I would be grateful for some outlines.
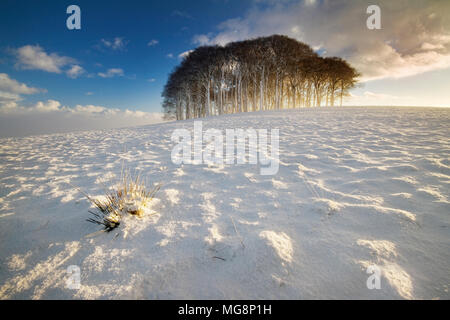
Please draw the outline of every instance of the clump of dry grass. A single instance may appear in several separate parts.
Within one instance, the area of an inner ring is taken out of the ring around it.
[[[116,186],[106,190],[104,199],[93,198],[86,194],[87,199],[95,206],[96,211],[88,211],[94,216],[86,221],[104,226],[105,231],[110,232],[119,226],[123,216],[128,214],[139,217],[143,217],[147,211],[150,204],[156,193],[160,188],[160,184],[148,190],[140,175],[133,176],[129,172],[122,171],[120,181]]]

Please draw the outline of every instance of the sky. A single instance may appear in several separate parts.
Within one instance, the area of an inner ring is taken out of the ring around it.
[[[361,82],[346,101],[346,105],[450,106],[450,0],[398,0],[394,1],[336,0],[246,0],[144,1],[130,0],[126,1],[78,0],[41,1],[1,0],[0,6],[0,136],[15,136],[89,129],[99,129],[146,124],[161,121],[161,92],[170,72],[181,62],[183,54],[201,45],[224,44],[229,42],[274,34],[283,34],[307,43],[323,56],[339,56],[345,58],[362,73]],[[69,30],[66,26],[67,6],[77,4],[81,10],[81,30]],[[381,30],[369,30],[366,25],[368,6],[375,3],[381,8]]]

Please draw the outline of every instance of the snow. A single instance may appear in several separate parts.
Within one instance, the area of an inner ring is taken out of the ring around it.
[[[152,125],[144,127],[0,139],[0,299],[278,299],[449,299],[450,269],[450,110],[433,108],[347,107],[261,112],[212,117],[203,120],[203,128],[231,128],[280,129],[280,170],[275,176],[262,176],[257,165],[174,165],[171,160],[171,133],[178,128],[193,129],[193,120]],[[119,228],[109,233],[98,233],[99,226],[88,223],[90,204],[74,185],[93,196],[103,196],[105,184],[119,178],[123,164],[144,174],[148,187],[162,182],[161,189],[149,206],[150,213],[142,218],[127,216]],[[66,289],[67,268],[72,265],[80,266],[81,286],[79,290]],[[381,289],[368,290],[366,283],[368,277],[367,268],[374,265],[381,269]]]

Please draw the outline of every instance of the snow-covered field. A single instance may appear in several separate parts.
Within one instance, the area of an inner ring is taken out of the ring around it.
[[[226,165],[221,167],[204,165],[174,165],[171,160],[172,143],[170,138],[174,129],[183,127],[192,130],[193,120],[135,128],[4,139],[0,139],[0,299],[102,299],[106,298],[185,299],[450,299],[450,109],[412,108],[328,108],[243,114],[208,118],[203,121],[204,128],[280,128],[280,169],[275,176],[262,176],[257,165]],[[100,228],[85,221],[90,205],[74,185],[93,195],[103,195],[103,184],[121,174],[122,162],[129,168],[140,170],[148,178],[149,184],[163,183],[152,209],[159,214],[142,219],[130,217],[114,232],[91,235]],[[66,289],[67,267],[77,264],[81,271],[81,288],[77,290]],[[370,264],[378,266],[382,273],[380,290],[367,288],[367,268]]]

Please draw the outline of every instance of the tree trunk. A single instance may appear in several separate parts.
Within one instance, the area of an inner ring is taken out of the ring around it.
[[[264,68],[263,66],[262,70],[260,86],[260,110],[264,110]]]

